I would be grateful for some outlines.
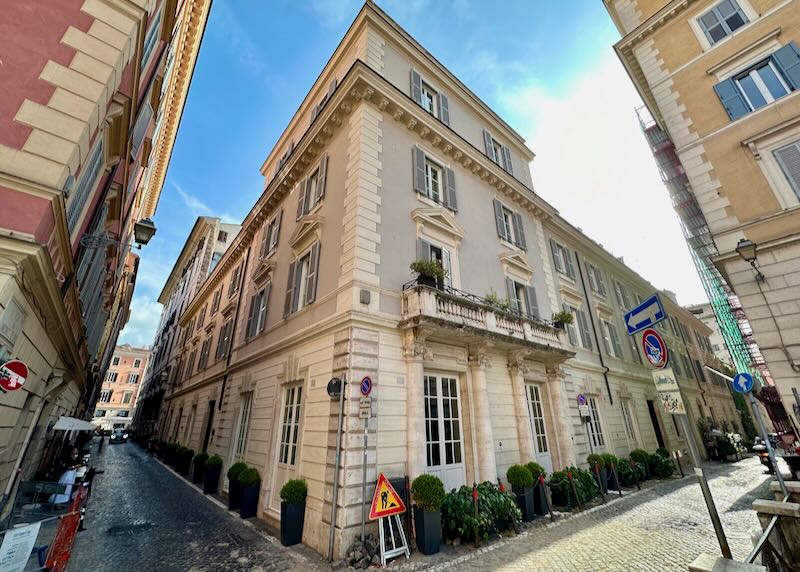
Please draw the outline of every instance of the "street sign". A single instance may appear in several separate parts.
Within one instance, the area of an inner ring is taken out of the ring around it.
[[[402,500],[386,477],[381,473],[379,477],[373,498],[369,515],[369,519],[372,520],[405,512],[406,508]]]
[[[6,392],[20,389],[24,384],[28,375],[28,368],[26,364],[19,360],[11,360],[0,366],[0,391]]]
[[[656,368],[659,369],[666,367],[668,360],[668,351],[666,343],[659,333],[652,329],[646,329],[643,334],[642,339],[642,345],[646,359]]]
[[[370,377],[366,376],[361,380],[360,389],[362,396],[367,397],[370,395],[372,388],[372,381]]]
[[[359,419],[368,419],[372,416],[371,403],[371,398],[367,397],[360,397],[359,400]]]
[[[585,395],[580,393],[577,397],[578,404],[579,406],[586,405],[587,405],[587,399]]]
[[[651,372],[652,373],[659,400],[663,407],[665,412],[669,414],[686,414],[686,411],[675,375],[671,368],[666,368]]]
[[[332,398],[337,398],[340,396],[342,389],[342,380],[338,378],[332,378],[328,383],[326,388],[328,395]]]
[[[628,335],[632,335],[665,319],[666,314],[660,301],[658,294],[654,294],[639,305],[625,314],[624,319],[627,329]]]
[[[591,416],[587,399],[584,394],[578,394],[577,398],[579,414],[581,418],[587,418]]]
[[[737,373],[732,382],[733,389],[738,392],[743,393],[748,393],[752,391],[753,385],[753,377],[748,373]]]

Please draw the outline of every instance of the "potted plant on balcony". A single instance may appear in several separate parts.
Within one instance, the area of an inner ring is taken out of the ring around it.
[[[228,504],[229,510],[235,510],[240,507],[242,498],[242,490],[239,481],[239,476],[248,466],[242,462],[236,462],[227,470],[228,486]]]
[[[566,325],[573,323],[573,317],[572,313],[565,310],[562,310],[557,312],[553,313],[551,318],[554,326],[560,329],[564,329]]]
[[[500,298],[496,292],[492,289],[490,289],[490,292],[484,297],[484,301],[488,304],[499,309],[507,312],[510,306],[510,302],[505,298]]]
[[[280,523],[281,543],[285,546],[289,546],[300,543],[302,539],[307,491],[307,487],[305,481],[297,479],[291,479],[282,487],[280,493],[281,501],[281,518]]]
[[[256,516],[257,512],[259,493],[261,480],[258,471],[254,468],[250,467],[246,467],[238,474],[238,485],[241,491],[241,505],[239,510],[241,518],[245,519]]]
[[[510,467],[507,472],[507,479],[511,486],[522,515],[523,522],[530,522],[534,517],[534,505],[533,492],[534,480],[531,471],[524,465],[517,464]]]
[[[531,472],[534,482],[533,492],[534,512],[537,515],[543,515],[547,514],[548,506],[546,486],[544,480],[547,477],[546,472],[542,466],[534,462],[530,462],[525,465],[527,469]]]
[[[203,483],[203,494],[216,494],[218,489],[219,477],[220,477],[223,461],[221,457],[217,455],[213,455],[206,461],[205,465]]]
[[[411,489],[411,494],[415,503],[413,514],[415,526],[417,546],[421,553],[429,555],[439,552],[442,536],[441,508],[445,497],[445,491],[442,481],[434,475],[423,474],[414,479]]]
[[[200,452],[195,455],[193,461],[193,469],[192,482],[196,484],[203,482],[203,476],[206,462],[209,456],[206,452]]]
[[[441,288],[445,277],[447,273],[439,261],[427,260],[416,260],[410,264],[410,269],[418,274],[418,284],[428,286],[435,288]]]

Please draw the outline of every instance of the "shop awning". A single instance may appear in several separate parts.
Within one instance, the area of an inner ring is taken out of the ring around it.
[[[72,430],[81,431],[94,431],[96,427],[95,425],[87,421],[67,416],[61,416],[53,427],[54,430],[59,430],[68,431]]]

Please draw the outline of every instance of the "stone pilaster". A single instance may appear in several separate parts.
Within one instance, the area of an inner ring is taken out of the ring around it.
[[[431,358],[431,351],[425,344],[424,338],[411,331],[407,331],[403,349],[406,363],[407,391],[407,470],[409,478],[413,480],[417,476],[424,473],[427,465],[426,456],[426,443],[424,397],[424,370],[423,361],[426,357]]]
[[[496,482],[497,474],[493,435],[487,385],[486,368],[491,367],[490,359],[482,350],[471,350],[468,360],[472,379],[475,419],[474,419],[478,455],[477,462],[477,480]]]
[[[527,403],[524,377],[527,368],[524,362],[524,354],[515,352],[508,357],[508,368],[512,384],[513,399],[517,430],[521,463],[528,463],[534,459],[535,452],[533,444],[533,435]]]
[[[564,369],[559,366],[547,366],[547,381],[554,424],[554,432],[553,436],[558,442],[559,461],[560,467],[554,466],[555,469],[562,468],[568,465],[573,465],[577,463],[575,445],[572,438],[576,429],[571,423],[574,415],[570,410],[570,396],[567,392]]]

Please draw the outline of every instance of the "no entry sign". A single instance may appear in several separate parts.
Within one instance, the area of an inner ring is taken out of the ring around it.
[[[24,384],[28,375],[28,368],[26,364],[19,360],[11,360],[0,366],[0,389],[4,392],[19,390]]]

